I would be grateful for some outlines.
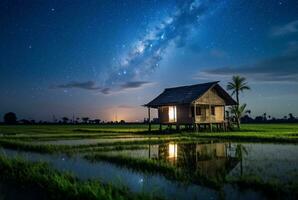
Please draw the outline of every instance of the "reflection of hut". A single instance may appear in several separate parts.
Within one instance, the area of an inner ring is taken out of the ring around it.
[[[224,176],[231,170],[235,167],[238,161],[235,157],[231,156],[230,150],[229,146],[225,143],[193,144],[186,143],[182,144],[169,143],[160,145],[159,144],[158,153],[158,158],[165,161],[170,163],[191,173],[194,173],[209,177],[213,177],[216,178]],[[152,156],[149,157],[153,158]]]
[[[167,144],[163,144],[159,145],[158,153],[158,157],[161,161],[162,160],[172,163],[170,164],[175,164],[177,159],[178,151],[178,145],[174,143],[171,143]],[[152,156],[149,157],[152,158]]]
[[[235,158],[229,157],[227,151],[229,151],[227,144],[223,143],[215,143],[213,144],[201,144],[197,145],[196,149],[197,155],[197,169],[200,174],[210,177],[219,177],[219,175],[224,175],[230,171],[231,169],[235,167],[237,163]]]

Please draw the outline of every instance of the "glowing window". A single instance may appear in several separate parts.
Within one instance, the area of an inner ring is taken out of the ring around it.
[[[176,122],[177,118],[176,106],[169,106],[169,122]]]

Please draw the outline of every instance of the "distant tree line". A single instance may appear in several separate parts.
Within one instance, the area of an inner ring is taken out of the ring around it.
[[[17,118],[16,114],[12,112],[9,112],[4,115],[3,120],[5,124],[59,124],[124,124],[128,123],[123,120],[117,121],[105,121],[98,119],[91,119],[88,117],[84,117],[72,119],[70,119],[67,117],[62,117],[60,120],[56,119],[55,120],[51,122],[47,121],[41,121],[29,120],[25,119],[17,120]],[[261,116],[251,117],[251,112],[249,109],[244,116],[240,119],[241,123],[298,123],[298,117],[296,117],[291,113],[288,114],[288,115],[281,118],[272,117],[272,116],[265,113]],[[159,123],[158,118],[153,118],[150,123]],[[148,118],[144,118],[144,120],[137,123],[142,123],[147,124],[148,122]],[[237,122],[237,119],[233,119],[234,116],[230,116],[231,120]],[[231,112],[227,111],[226,115],[229,116]]]
[[[17,117],[17,115],[13,112],[9,112],[5,114],[4,113],[3,120],[4,124],[48,124],[123,124],[127,123],[123,120],[117,121],[104,121],[100,119],[92,119],[88,117],[84,117],[78,118],[80,117],[69,119],[71,118],[66,117],[62,117],[59,119],[53,117],[53,121],[49,122],[50,121],[41,121],[43,120],[38,121],[25,119],[18,120]]]
[[[291,113],[288,114],[288,115],[281,118],[272,117],[271,115],[267,115],[267,113],[262,114],[264,115],[254,117],[254,118],[252,117],[248,114],[245,115],[241,118],[241,122],[244,123],[298,123],[298,117],[296,117]]]

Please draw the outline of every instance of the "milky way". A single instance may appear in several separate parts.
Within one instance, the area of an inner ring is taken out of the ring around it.
[[[183,3],[179,3],[175,12],[162,21],[152,30],[144,35],[141,40],[137,41],[134,47],[128,52],[124,58],[119,59],[119,64],[115,66],[110,67],[105,75],[105,93],[111,88],[115,89],[126,82],[137,81],[143,78],[146,74],[151,73],[157,68],[165,53],[165,50],[172,44],[178,48],[184,46],[191,29],[196,25],[198,25],[200,21],[208,12],[214,8],[214,4],[218,1],[212,0],[213,1],[208,0],[202,1],[184,1]]]

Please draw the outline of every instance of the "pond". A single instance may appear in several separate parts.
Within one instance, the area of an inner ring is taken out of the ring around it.
[[[124,155],[139,158],[148,158],[161,161],[180,168],[189,173],[202,175],[211,178],[222,179],[227,176],[230,177],[239,177],[242,175],[256,175],[267,181],[273,179],[277,179],[282,182],[288,182],[298,179],[298,158],[297,154],[298,150],[298,145],[288,144],[236,143],[222,142],[212,143],[179,143],[169,142],[169,143],[157,145],[148,145],[148,149],[135,150],[113,151],[108,153],[114,155]]]
[[[160,175],[155,175],[133,171],[125,168],[121,168],[105,162],[92,163],[87,161],[79,156],[71,157],[72,158],[62,155],[50,155],[25,152],[20,152],[13,150],[3,149],[1,153],[11,157],[15,157],[19,156],[31,161],[45,161],[51,164],[55,168],[62,171],[67,171],[71,172],[79,178],[83,180],[92,179],[97,179],[105,183],[111,183],[115,185],[124,185],[134,192],[147,192],[153,194],[160,194],[167,199],[218,199],[220,196],[219,192],[213,189],[197,185],[191,184],[186,185],[178,182],[171,181]],[[224,194],[227,199],[265,199],[265,197],[260,193],[250,190],[238,190],[237,188],[230,185],[225,185],[223,189]]]

